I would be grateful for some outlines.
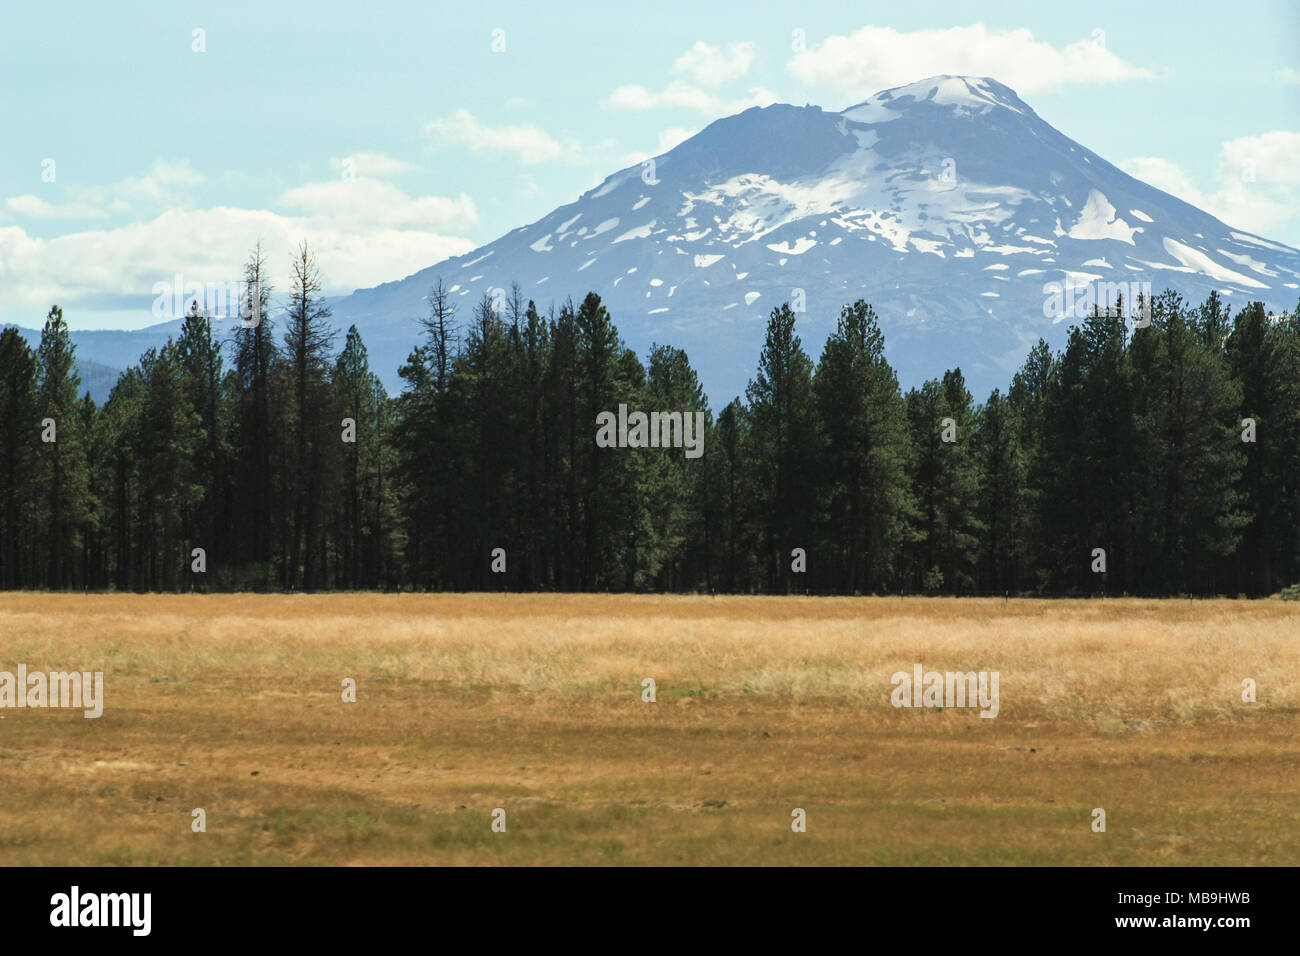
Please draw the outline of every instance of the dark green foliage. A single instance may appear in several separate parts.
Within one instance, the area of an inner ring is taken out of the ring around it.
[[[1008,387],[976,405],[958,369],[902,394],[871,305],[845,305],[815,367],[802,345],[788,304],[773,309],[745,400],[733,399],[715,416],[685,352],[655,344],[644,361],[628,349],[597,294],[543,314],[517,290],[492,290],[460,317],[451,291],[436,283],[397,397],[385,394],[354,326],[337,354],[314,262],[304,245],[295,257],[281,330],[273,329],[266,263],[255,248],[244,270],[250,308],[224,340],[195,303],[178,337],[122,373],[102,409],[83,395],[63,311],[52,308],[36,352],[13,329],[0,333],[0,587],[233,590],[254,588],[527,589],[854,593],[1294,594],[1300,575],[1300,312],[1270,317],[1258,303],[1231,314],[1217,295],[1193,309],[1168,292],[1151,303],[1149,327],[1132,327],[1120,310],[1094,310],[1056,355],[1040,340]],[[688,458],[683,447],[598,447],[598,415],[661,412],[666,436],[675,416],[703,415],[703,454]],[[1106,573],[1093,572],[1094,548],[1106,552]]]
[[[35,544],[39,534],[36,524],[37,494],[36,455],[39,446],[37,404],[37,359],[17,330],[11,327],[0,332],[0,586],[7,588],[33,585],[40,580],[39,571],[33,564]]]
[[[822,475],[829,523],[825,583],[830,590],[857,593],[878,591],[895,574],[897,557],[914,513],[907,473],[910,444],[906,416],[895,373],[884,357],[884,339],[870,305],[860,300],[842,310],[836,328],[826,343],[814,381],[820,440],[826,467]]]
[[[756,376],[747,386],[749,428],[744,452],[753,474],[753,495],[749,515],[757,530],[761,549],[762,587],[769,591],[801,590],[790,555],[796,547],[804,550],[816,565],[815,524],[820,507],[820,453],[813,397],[813,367],[795,330],[795,316],[786,303],[772,310]]]

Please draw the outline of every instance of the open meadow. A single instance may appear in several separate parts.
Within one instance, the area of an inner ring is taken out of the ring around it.
[[[1300,863],[1300,604],[1271,601],[1028,600],[590,595],[71,595],[12,593],[0,596],[0,671],[103,671],[105,707],[97,720],[72,709],[0,708],[0,865],[321,864],[1206,865]],[[998,716],[984,719],[976,707],[893,707],[891,674],[925,670],[1000,673]],[[1093,832],[1093,808],[1105,809],[1106,832]],[[806,811],[806,832],[792,831],[793,809]],[[1246,678],[1256,681],[1257,701],[1241,699]],[[205,812],[206,832],[192,831],[194,809]],[[356,702],[343,701],[346,678],[356,681]],[[496,808],[505,810],[505,833],[491,826]],[[655,680],[655,701],[642,699],[645,678]]]

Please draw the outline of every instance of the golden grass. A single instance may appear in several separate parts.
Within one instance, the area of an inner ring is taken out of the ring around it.
[[[106,707],[97,721],[66,710],[0,710],[0,864],[567,864],[571,863],[860,864],[1295,864],[1300,861],[1300,604],[1230,601],[1041,601],[562,595],[0,595],[0,669],[104,671]],[[1000,672],[1000,714],[892,708],[890,676],[917,663],[934,670]],[[190,832],[191,808],[207,811],[207,833]],[[1106,809],[1108,832],[1090,831],[1092,808]],[[358,703],[340,700],[345,676],[358,681]],[[807,833],[789,829],[794,807],[807,810]],[[1242,679],[1257,681],[1259,701],[1241,702]],[[491,811],[507,810],[507,832],[491,832]],[[644,677],[657,681],[657,702],[640,700]]]

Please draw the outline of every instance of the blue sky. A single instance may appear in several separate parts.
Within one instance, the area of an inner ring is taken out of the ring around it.
[[[486,242],[571,200],[614,170],[659,153],[723,114],[776,101],[843,109],[877,91],[939,73],[991,75],[1014,88],[1048,123],[1141,178],[1206,209],[1231,225],[1300,247],[1300,3],[1219,4],[865,3],[448,4],[371,2],[347,6],[324,3],[4,4],[0,11],[0,320],[35,326],[53,301],[63,305],[74,327],[140,327],[159,320],[149,312],[152,287],[175,276],[202,283],[232,280],[252,243],[263,240],[275,272],[285,273],[291,247],[303,237],[315,247],[330,294],[390,281]]]

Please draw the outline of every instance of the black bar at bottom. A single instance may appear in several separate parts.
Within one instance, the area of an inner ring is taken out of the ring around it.
[[[864,941],[896,939],[954,945],[1107,938],[1176,939],[1181,946],[1195,937],[1221,945],[1248,940],[1258,931],[1281,934],[1294,922],[1293,870],[1280,868],[1157,869],[1153,868],[666,869],[172,868],[0,868],[0,918],[6,943],[28,938],[116,938],[127,943],[290,941],[297,947],[380,940],[398,931],[434,941],[453,928],[462,942],[497,942],[513,936],[532,943],[623,940],[635,948],[669,943],[666,934],[682,929],[677,943],[788,936],[805,944],[833,931]],[[77,923],[117,921],[118,926],[71,926],[75,886]]]

